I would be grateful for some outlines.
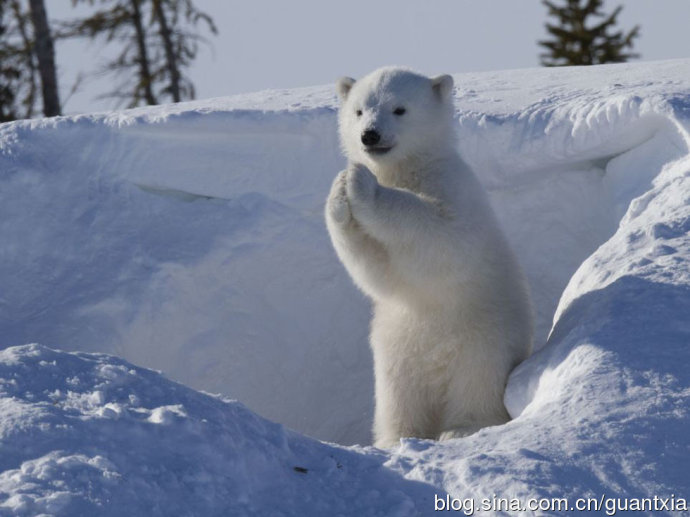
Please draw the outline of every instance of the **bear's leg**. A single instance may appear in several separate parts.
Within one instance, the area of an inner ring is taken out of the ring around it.
[[[444,440],[464,437],[473,434],[483,428],[507,423],[511,419],[501,403],[501,407],[492,413],[479,416],[463,414],[463,415],[452,414],[444,415],[444,422],[441,427],[442,431],[438,434],[438,440]]]
[[[499,371],[493,370],[485,363],[483,368],[477,364],[457,371],[462,373],[456,374],[449,386],[446,405],[443,412],[438,439],[443,440],[463,437],[472,434],[485,427],[503,424],[511,420],[503,403],[503,396],[505,380]]]
[[[444,226],[443,218],[439,207],[430,201],[408,190],[384,187],[377,183],[376,178],[366,166],[354,163],[346,172],[346,187],[352,215],[359,222],[366,233],[385,245],[391,244],[398,248],[405,248],[412,244],[420,245],[436,238],[436,229]],[[437,241],[432,243],[438,245]]]
[[[341,171],[336,177],[333,182],[331,188],[326,204],[326,220],[335,228],[344,226],[350,221],[352,217],[347,196],[346,182],[347,176],[347,171]]]
[[[473,434],[485,427],[488,427],[488,425],[476,424],[472,424],[474,425],[469,425],[455,428],[451,430],[441,432],[438,438],[439,441],[443,441],[458,438],[462,438]]]
[[[393,379],[391,376],[383,375],[376,369],[376,402],[374,422],[374,445],[380,448],[389,448],[398,445],[401,438],[408,437],[435,439],[438,422],[437,413],[419,388],[410,383],[406,383],[404,378]]]
[[[343,171],[335,178],[326,206],[326,222],[333,245],[341,261],[345,266],[355,282],[365,293],[373,297],[380,297],[385,295],[390,291],[392,282],[388,256],[382,245],[363,232],[359,224],[352,216],[346,189],[346,177],[347,171]]]
[[[352,217],[357,221],[365,233],[380,243],[386,250],[395,271],[404,276],[411,276],[418,282],[427,279],[437,279],[439,270],[457,260],[457,251],[453,246],[454,238],[450,231],[447,218],[443,216],[441,208],[433,202],[407,190],[383,187],[379,185],[375,177],[365,166],[357,164],[350,167],[347,172],[347,194],[350,204]]]

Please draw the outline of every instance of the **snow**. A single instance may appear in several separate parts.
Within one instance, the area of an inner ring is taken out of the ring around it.
[[[0,515],[143,516],[198,515],[282,515],[279,508],[309,508],[308,516],[344,513],[350,515],[384,515],[382,508],[390,508],[390,515],[407,515],[419,500],[433,500],[433,487],[406,479],[385,467],[386,455],[372,450],[368,453],[324,444],[301,436],[255,415],[241,404],[201,393],[166,379],[156,372],[136,367],[111,355],[58,352],[39,345],[25,345],[0,351],[0,407],[3,415],[0,432]]]
[[[484,183],[529,278],[537,316],[537,352],[514,371],[505,394],[513,422],[442,444],[409,438],[393,451],[319,443],[368,444],[372,409],[371,357],[366,343],[369,309],[332,252],[321,215],[331,178],[344,166],[336,136],[337,103],[331,86],[268,92],[135,110],[0,125],[0,343],[6,348],[0,355],[0,515],[425,515],[433,513],[435,498],[567,497],[571,506],[577,498],[687,498],[690,493],[688,426],[690,422],[690,325],[690,60],[565,69],[522,70],[455,75],[459,146]]]

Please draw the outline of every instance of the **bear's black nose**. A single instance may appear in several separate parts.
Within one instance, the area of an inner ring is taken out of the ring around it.
[[[361,138],[362,143],[366,146],[372,146],[378,144],[381,138],[379,133],[376,130],[370,129],[363,131]]]

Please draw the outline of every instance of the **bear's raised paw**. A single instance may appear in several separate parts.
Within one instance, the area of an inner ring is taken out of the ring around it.
[[[365,166],[361,164],[351,164],[347,172],[347,194],[349,199],[352,204],[365,204],[370,203],[374,199],[378,183],[376,178],[372,172]]]
[[[351,218],[351,214],[349,204],[347,197],[347,170],[340,172],[333,182],[332,188],[327,201],[327,210],[333,221],[339,224],[345,224],[349,222]]]

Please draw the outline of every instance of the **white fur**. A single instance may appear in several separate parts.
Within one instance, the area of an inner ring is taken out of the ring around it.
[[[467,435],[482,427],[506,422],[509,418],[502,401],[508,372],[530,354],[532,335],[531,309],[524,278],[492,211],[483,188],[457,153],[453,126],[452,77],[442,76],[431,79],[400,68],[383,68],[358,81],[345,77],[337,83],[342,102],[339,118],[341,142],[350,164],[335,179],[326,206],[326,223],[336,252],[359,288],[373,300],[374,312],[370,338],[374,356],[376,406],[374,428],[375,445],[382,447],[396,445],[401,437],[442,439]],[[364,148],[360,136],[365,129],[376,129],[381,135],[381,146],[394,146],[386,154],[369,154]],[[404,115],[394,115],[395,108],[406,108]]]

